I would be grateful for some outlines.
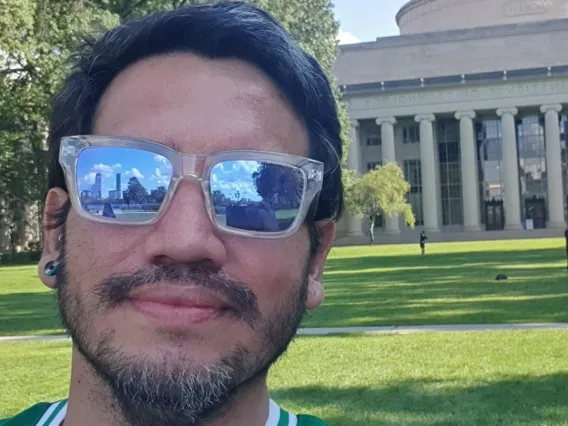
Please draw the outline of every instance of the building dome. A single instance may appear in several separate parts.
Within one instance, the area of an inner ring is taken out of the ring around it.
[[[409,34],[500,25],[568,18],[568,0],[411,0],[401,8],[396,17],[397,22],[402,35]]]

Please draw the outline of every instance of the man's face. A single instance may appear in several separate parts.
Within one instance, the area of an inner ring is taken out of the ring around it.
[[[319,283],[324,260],[332,240],[333,225],[323,227],[325,246],[321,254],[310,256],[308,230],[304,226],[292,237],[272,241],[223,234],[210,223],[199,182],[185,179],[179,186],[169,209],[159,222],[153,225],[134,227],[96,223],[80,217],[73,211],[69,214],[62,254],[63,267],[57,279],[62,314],[79,350],[111,387],[122,406],[133,422],[152,419],[157,424],[195,421],[223,403],[238,385],[261,374],[285,349],[295,332],[305,308],[315,308],[322,302],[323,294]],[[269,79],[252,66],[238,60],[207,60],[187,54],[148,58],[123,71],[112,83],[102,97],[94,122],[94,134],[120,136],[156,141],[182,152],[207,155],[226,150],[249,149],[308,156],[308,143],[304,125]],[[132,301],[136,296],[160,293],[190,301],[192,306],[173,307],[168,304]],[[60,204],[65,197],[58,191],[52,197]],[[125,287],[129,289],[126,299],[117,297]]]

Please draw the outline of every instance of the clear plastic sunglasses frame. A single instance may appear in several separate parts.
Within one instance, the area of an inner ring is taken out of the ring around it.
[[[213,225],[222,232],[246,237],[263,238],[283,238],[293,235],[300,227],[309,212],[313,202],[321,191],[324,167],[323,163],[304,157],[272,152],[244,150],[224,151],[207,156],[181,153],[157,142],[129,138],[92,135],[79,135],[61,138],[59,161],[63,169],[72,206],[77,215],[88,220],[102,223],[125,226],[138,226],[156,224],[167,210],[171,203],[179,183],[185,179],[194,179],[200,183],[205,201],[206,210]],[[160,155],[169,160],[172,166],[172,177],[163,202],[156,214],[148,221],[124,222],[109,218],[91,215],[82,208],[77,183],[77,164],[81,152],[91,147],[110,147],[135,149]],[[300,170],[304,177],[304,184],[302,200],[297,216],[288,229],[277,232],[264,232],[243,230],[226,226],[217,220],[213,203],[210,194],[210,173],[212,168],[220,162],[241,160],[261,161],[267,163],[291,167]]]

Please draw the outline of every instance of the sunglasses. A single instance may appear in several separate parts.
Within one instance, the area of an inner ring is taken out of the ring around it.
[[[295,233],[307,217],[315,212],[322,185],[324,164],[308,158],[279,153],[256,151],[226,151],[207,156],[181,153],[159,143],[129,138],[83,135],[62,138],[59,156],[59,161],[63,169],[73,209],[83,218],[102,223],[124,225],[149,225],[157,222],[167,210],[181,181],[188,178],[197,180],[201,185],[207,212],[214,226],[224,232],[236,235],[261,238],[285,238]]]

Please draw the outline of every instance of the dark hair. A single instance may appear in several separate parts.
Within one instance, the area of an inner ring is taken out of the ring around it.
[[[113,79],[128,66],[144,58],[176,52],[189,52],[209,58],[238,58],[255,66],[266,74],[280,89],[306,125],[309,137],[309,156],[325,163],[324,181],[318,204],[314,209],[313,221],[327,219],[338,220],[343,210],[343,190],[340,165],[342,156],[340,128],[335,101],[329,82],[317,61],[298,47],[284,29],[271,15],[252,5],[240,2],[219,3],[181,8],[171,11],[155,13],[127,23],[107,32],[98,40],[90,38],[83,42],[73,60],[73,69],[54,101],[49,140],[48,186],[66,189],[63,173],[58,161],[60,141],[63,136],[91,133],[96,109],[102,95]],[[52,223],[55,229],[64,224],[69,208],[68,204]]]

